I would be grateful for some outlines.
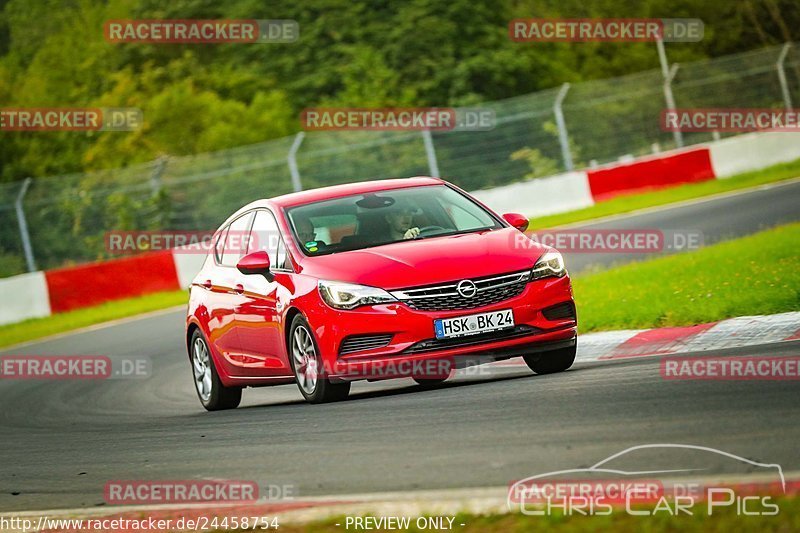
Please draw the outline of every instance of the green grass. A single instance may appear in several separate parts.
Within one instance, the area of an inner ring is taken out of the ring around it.
[[[694,184],[690,184],[643,193],[618,197],[587,208],[548,216],[531,219],[530,229],[545,229],[607,216],[632,212],[641,209],[688,200],[790,179],[800,175],[800,159],[793,162],[782,164],[720,180],[712,180]]]
[[[761,232],[744,238],[725,242],[695,251],[627,265],[573,279],[581,332],[588,331],[692,325],[743,315],[768,314],[800,310],[800,224],[796,223]]]
[[[0,326],[0,347],[9,346],[15,344],[77,329],[108,321],[127,317],[184,304],[188,301],[188,293],[184,290],[155,293],[144,296],[110,302],[98,306],[71,311],[43,318],[26,320],[18,323]]]
[[[703,503],[698,503],[692,510],[692,515],[671,516],[664,510],[652,516],[632,516],[619,508],[607,516],[589,516],[556,514],[547,516],[528,516],[516,513],[485,515],[457,514],[453,523],[453,530],[462,533],[494,533],[539,531],[558,532],[586,532],[611,531],[625,533],[649,533],[683,531],[692,533],[721,532],[781,532],[800,531],[800,498],[771,499],[780,508],[777,516],[740,516],[736,514],[735,507],[716,509],[710,517]],[[280,530],[285,533],[330,533],[346,531],[345,516],[301,525],[280,524]],[[397,531],[421,532],[415,526]],[[656,505],[642,508],[652,512]],[[412,525],[419,517],[410,515]],[[383,516],[360,514],[356,516]],[[357,530],[351,526],[350,531]]]

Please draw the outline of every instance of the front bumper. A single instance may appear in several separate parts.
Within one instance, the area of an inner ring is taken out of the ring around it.
[[[542,311],[573,300],[569,276],[559,278],[548,278],[529,282],[520,295],[492,305],[466,310],[430,312],[415,310],[402,303],[397,303],[368,306],[349,311],[337,311],[323,304],[314,307],[315,315],[308,317],[315,331],[328,377],[335,380],[378,379],[416,375],[421,372],[447,374],[445,370],[469,365],[566,347],[574,345],[577,332],[577,324],[574,316],[549,320]],[[436,341],[433,323],[435,319],[456,317],[501,309],[512,309],[516,326],[514,330],[508,330],[445,341]],[[391,335],[390,343],[382,347],[341,354],[342,341],[350,335]],[[432,365],[419,365],[426,361],[433,361]]]
[[[472,351],[456,350],[441,351],[415,355],[405,355],[357,360],[338,361],[329,376],[333,381],[378,380],[411,377],[426,379],[446,378],[452,370],[503,360],[513,357],[527,355],[577,346],[577,339],[574,328],[551,333],[510,345],[506,342],[486,343]]]

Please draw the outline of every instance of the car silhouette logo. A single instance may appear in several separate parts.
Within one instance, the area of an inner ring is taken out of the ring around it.
[[[469,280],[462,280],[457,286],[457,291],[462,297],[467,298],[472,298],[477,292],[477,287],[473,281]]]
[[[684,474],[700,471],[696,468],[660,469],[637,470],[633,471],[609,467],[608,463],[637,450],[648,449],[674,449],[704,451],[734,460],[741,463],[769,470],[774,470],[778,475],[782,492],[786,494],[786,481],[782,466],[777,464],[762,463],[713,448],[695,445],[661,443],[663,444],[649,444],[634,446],[614,454],[587,468],[567,469],[535,475],[518,481],[511,485],[508,492],[507,503],[508,508],[513,510],[515,505],[513,496],[518,487],[524,487],[534,481],[551,479],[556,476],[567,474],[573,477],[585,477],[591,474],[598,473],[625,476],[632,478],[639,476],[667,475],[680,473]]]

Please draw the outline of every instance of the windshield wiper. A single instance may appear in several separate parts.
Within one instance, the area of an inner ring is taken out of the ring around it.
[[[490,226],[488,227],[479,228],[464,230],[456,231],[448,233],[438,233],[430,235],[424,236],[419,236],[412,240],[421,240],[436,237],[448,236],[463,235],[461,234],[475,233],[494,229],[494,226]]]

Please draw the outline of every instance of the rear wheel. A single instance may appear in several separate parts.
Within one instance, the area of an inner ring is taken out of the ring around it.
[[[575,359],[577,349],[577,345],[571,347],[529,355],[523,357],[526,363],[531,370],[537,374],[550,374],[564,371],[571,367]]]
[[[231,409],[236,408],[240,403],[243,389],[239,387],[227,387],[222,384],[214,364],[207,342],[199,330],[195,330],[191,339],[191,361],[196,391],[201,402],[205,409],[209,411]]]
[[[295,315],[290,330],[289,346],[290,358],[298,387],[304,398],[311,403],[323,403],[343,400],[349,395],[351,382],[334,383],[327,379],[322,359],[317,344],[310,327],[304,318],[300,315]]]

